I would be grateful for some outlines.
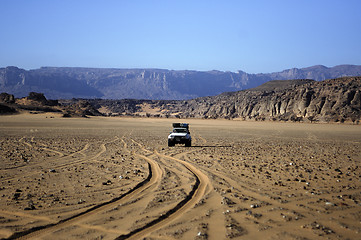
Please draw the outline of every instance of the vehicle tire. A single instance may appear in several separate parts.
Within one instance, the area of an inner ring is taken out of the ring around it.
[[[185,147],[191,147],[191,141],[189,141],[185,143]]]
[[[170,147],[174,146],[174,143],[172,141],[168,140],[168,147]]]

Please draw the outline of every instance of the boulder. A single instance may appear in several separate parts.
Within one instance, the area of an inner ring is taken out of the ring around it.
[[[0,103],[7,103],[11,104],[15,103],[15,100],[14,95],[6,93],[1,93],[0,96]]]

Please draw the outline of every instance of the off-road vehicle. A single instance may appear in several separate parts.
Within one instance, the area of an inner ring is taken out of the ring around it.
[[[185,144],[185,147],[190,147],[191,145],[191,137],[189,129],[189,124],[187,123],[173,123],[173,131],[171,132],[170,133],[168,137],[168,146],[170,147],[175,145],[176,144]]]

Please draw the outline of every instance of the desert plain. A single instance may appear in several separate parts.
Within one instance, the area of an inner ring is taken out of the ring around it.
[[[55,114],[19,114],[0,117],[0,238],[7,239],[239,239],[361,239],[361,126],[345,124],[318,124],[275,122],[253,122],[229,120],[101,117],[81,118],[63,118]],[[187,148],[182,145],[167,147],[167,136],[171,130],[172,122],[189,122],[193,140],[192,147]]]

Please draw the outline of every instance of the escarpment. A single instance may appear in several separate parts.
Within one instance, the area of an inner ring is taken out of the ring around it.
[[[348,121],[354,122],[360,120],[361,100],[360,85],[361,87],[361,77],[343,77],[345,78],[332,79],[319,82],[308,80],[294,80],[289,82],[289,86],[282,86],[282,88],[262,86],[258,88],[242,91],[230,93],[225,93],[214,97],[202,98],[186,101],[179,105],[176,109],[181,117],[216,118],[238,118],[246,120],[268,120],[301,121],[341,122]],[[272,81],[267,85],[272,85]]]

